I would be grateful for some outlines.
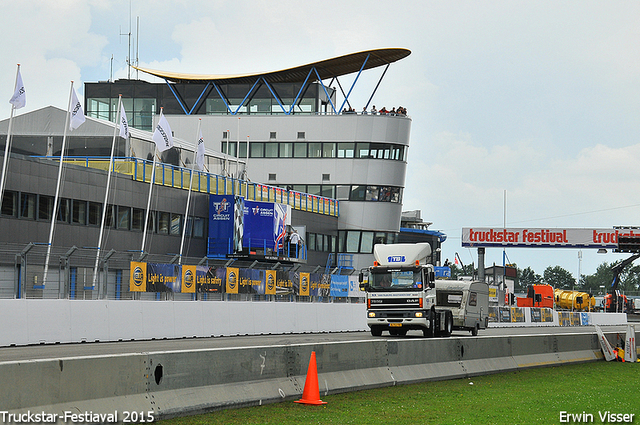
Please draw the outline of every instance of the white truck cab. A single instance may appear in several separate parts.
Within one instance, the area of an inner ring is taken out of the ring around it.
[[[421,330],[424,336],[449,336],[453,329],[465,329],[477,334],[477,330],[486,328],[486,319],[481,318],[488,316],[488,285],[482,284],[487,289],[475,290],[471,296],[468,289],[477,282],[456,282],[449,295],[443,295],[448,302],[439,302],[438,291],[449,291],[447,285],[435,280],[434,266],[428,262],[431,255],[431,246],[427,243],[415,244],[378,244],[374,246],[375,264],[368,269],[368,280],[365,280],[364,273],[360,273],[360,288],[366,292],[367,306],[367,323],[373,336],[380,336],[384,330],[393,335],[405,335],[408,330]],[[474,314],[473,319],[467,317],[472,310]],[[476,309],[480,314],[476,315]]]

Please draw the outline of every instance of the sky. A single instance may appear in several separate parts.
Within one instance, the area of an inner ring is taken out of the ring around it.
[[[390,66],[372,102],[378,107],[406,107],[412,123],[403,210],[420,210],[431,228],[448,234],[441,257],[452,260],[456,251],[465,264],[477,261],[477,250],[461,247],[462,227],[605,228],[621,225],[640,225],[640,40],[640,2],[623,0],[597,1],[461,1],[453,0],[388,3],[348,0],[315,2],[295,0],[266,1],[182,0],[25,0],[3,3],[0,24],[11,41],[0,44],[0,96],[8,99],[0,118],[8,119],[18,63],[27,94],[27,105],[19,114],[50,105],[66,108],[71,80],[82,98],[84,83],[128,77],[127,57],[138,58],[140,67],[189,73],[226,74],[279,70],[363,50],[382,48],[408,48],[412,55]],[[506,261],[542,274],[547,267],[559,266],[574,274],[593,274],[599,264],[627,258],[625,254],[597,254],[595,250],[507,248]],[[350,99],[358,111],[365,105],[382,72],[380,68],[363,73]],[[487,248],[485,266],[503,263],[503,249]],[[349,87],[354,75],[342,78],[342,87]]]

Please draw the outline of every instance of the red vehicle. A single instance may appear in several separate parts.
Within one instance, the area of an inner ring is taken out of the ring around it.
[[[554,308],[554,290],[550,285],[540,284],[535,285],[529,285],[528,288],[527,297],[517,297],[517,307],[529,307]]]

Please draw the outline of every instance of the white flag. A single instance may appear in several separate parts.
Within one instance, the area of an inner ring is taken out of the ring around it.
[[[128,123],[125,110],[123,103],[121,106],[120,125],[119,130],[119,134],[121,138],[128,139],[130,136]]]
[[[204,170],[205,150],[204,142],[202,134],[202,132],[200,131],[197,148],[196,159],[196,164],[199,170],[202,171]]]
[[[173,141],[172,132],[168,122],[164,116],[161,112],[159,121],[153,134],[152,138],[156,145],[159,152],[163,152],[169,148],[173,147]]]
[[[72,99],[70,107],[70,129],[72,130],[77,128],[85,122],[85,117],[82,106],[76,95],[75,88],[72,91]]]
[[[20,109],[26,105],[26,95],[21,75],[19,69],[18,72],[16,81],[16,85],[14,93],[9,102],[14,106],[15,109]]]

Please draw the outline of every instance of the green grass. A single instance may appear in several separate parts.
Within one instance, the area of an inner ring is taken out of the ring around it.
[[[162,425],[239,424],[450,424],[559,424],[561,411],[577,414],[588,413],[593,414],[593,423],[601,423],[597,411],[635,414],[633,423],[640,423],[640,363],[632,364],[600,361],[591,363],[531,369],[462,379],[407,385],[332,395],[320,397],[329,404],[321,406],[310,406],[298,404],[291,401],[263,406],[221,411],[208,414],[161,421]]]

